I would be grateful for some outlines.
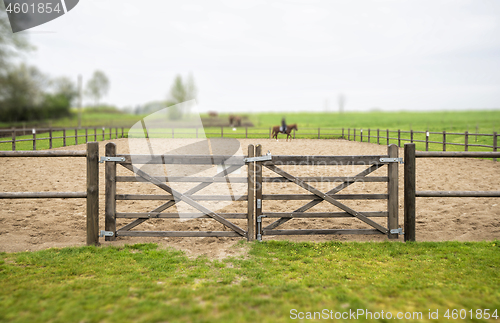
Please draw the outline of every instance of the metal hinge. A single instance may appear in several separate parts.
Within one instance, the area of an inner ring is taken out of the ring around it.
[[[102,156],[100,159],[99,163],[104,163],[105,161],[118,162],[123,162],[125,161],[125,157],[108,157]]]
[[[396,234],[403,235],[404,233],[403,234],[403,229],[401,228],[397,228],[399,229],[391,229],[390,232],[392,234]]]
[[[272,157],[270,152],[267,153],[267,154],[263,156],[253,157],[245,158],[244,161],[245,163],[249,162],[262,161],[267,161],[272,160]]]
[[[268,216],[264,215],[261,215],[257,217],[257,233],[258,231],[257,237],[257,241],[262,242],[262,234],[259,232],[261,232],[262,222],[262,218],[266,218]]]
[[[112,237],[114,236],[114,232],[110,231],[101,230],[100,233],[99,237],[104,237],[108,236]]]
[[[403,158],[380,158],[380,162],[384,163],[399,162],[401,164],[405,163],[403,162]]]
[[[261,199],[257,199],[256,202],[256,207],[260,209],[261,207],[262,209],[262,200]]]

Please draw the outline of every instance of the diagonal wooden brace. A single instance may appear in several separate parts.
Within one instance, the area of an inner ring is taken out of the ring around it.
[[[264,228],[266,230],[272,230],[294,218],[291,216],[289,217],[283,217],[277,220]],[[330,190],[325,194],[335,194],[354,183],[356,181],[344,181],[343,183]],[[323,201],[316,201],[314,200],[309,202],[301,207],[293,211],[292,213],[299,212],[304,212],[308,210]],[[362,176],[366,176],[383,166],[382,164],[373,165],[354,176],[355,177]]]
[[[356,211],[341,203],[329,196],[299,179],[277,167],[274,165],[264,165],[269,169],[286,178],[303,188],[316,195],[326,201],[341,209],[362,221],[368,224],[386,235],[388,233],[388,229],[375,222],[367,217],[361,213]]]

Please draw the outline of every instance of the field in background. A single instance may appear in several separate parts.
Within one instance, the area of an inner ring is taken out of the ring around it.
[[[500,315],[500,281],[497,265],[500,261],[500,241],[480,242],[399,243],[395,242],[369,243],[346,242],[298,243],[275,241],[248,244],[243,241],[232,248],[250,248],[249,255],[212,261],[206,258],[189,259],[179,251],[158,249],[154,244],[102,248],[90,247],[51,249],[36,252],[0,253],[0,321],[19,322],[207,322],[290,322],[292,309],[302,312],[345,312],[362,310],[380,314],[390,312],[393,320],[401,312],[413,315],[409,322],[430,322],[429,311],[438,311],[440,321],[448,320],[445,316],[448,309],[449,320],[453,321],[461,315],[468,321],[485,321],[486,316]],[[371,320],[369,316],[359,316],[360,321]]]

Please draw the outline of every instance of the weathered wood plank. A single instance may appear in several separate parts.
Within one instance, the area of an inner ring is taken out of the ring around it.
[[[352,215],[346,212],[308,212],[310,213],[302,212],[293,212],[289,213],[283,212],[265,212],[266,218],[281,218],[279,217],[288,218],[337,218],[352,217]],[[369,212],[361,211],[365,216],[370,217],[388,217],[388,212],[377,211],[373,212]]]
[[[201,155],[135,155],[117,154],[118,157],[124,157],[125,161],[119,164],[131,164],[133,160],[134,164],[191,164],[200,165],[204,164],[213,165],[223,164],[228,165],[245,165],[244,160],[247,156],[243,156]]]
[[[240,237],[239,233],[232,231],[117,231],[116,234],[118,236],[143,237]]]
[[[416,191],[415,196],[418,197],[500,197],[500,191]]]
[[[116,197],[115,199],[116,191],[116,162],[106,162],[105,165],[105,230],[107,231],[116,232]],[[114,157],[116,154],[116,145],[113,143],[107,143],[105,147],[105,155],[108,157]],[[117,237],[113,236],[106,236],[104,241],[115,241]]]
[[[116,200],[163,200],[170,201],[181,200],[171,195],[166,195],[144,194],[116,194]],[[186,195],[191,199],[195,201],[248,201],[248,196],[244,195],[235,200],[232,196],[226,195]]]
[[[314,200],[321,201],[324,199],[319,197],[315,194],[263,194],[262,200]],[[344,200],[371,200],[388,199],[390,195],[386,194],[324,194],[327,196],[331,197],[335,199]]]
[[[143,212],[128,212],[124,213],[118,212],[116,214],[116,218],[136,218],[140,219],[161,218],[170,219],[187,218],[191,218],[210,219],[212,218],[202,213],[168,213],[154,212],[152,211],[147,213]],[[247,219],[247,213],[220,213],[219,215],[224,218],[229,219]]]
[[[404,241],[415,241],[415,217],[416,211],[415,194],[416,180],[415,145],[414,143],[404,144]]]
[[[329,177],[325,176],[323,177],[296,177],[305,182],[334,182],[338,183],[343,182],[347,183],[348,182],[388,182],[388,177],[374,177],[376,176],[370,177],[363,176],[343,177]],[[290,182],[290,180],[282,177],[264,177],[263,180],[264,183],[270,183],[274,182],[278,183],[283,182]]]
[[[247,177],[248,184],[247,193],[248,197],[247,208],[247,240],[251,241],[255,240],[255,222],[256,224],[254,209],[255,185],[255,162],[248,162],[247,165],[247,173],[248,179]],[[254,145],[250,144],[248,147],[248,156],[253,158],[255,154]]]
[[[228,179],[224,177],[196,177],[192,176],[180,177],[171,176],[167,177],[167,182],[196,182],[219,183],[227,183]],[[133,182],[150,183],[150,181],[146,179],[140,177],[130,176],[117,176],[116,179],[117,182]],[[232,183],[247,183],[248,181],[247,177],[229,177],[229,181]],[[153,177],[156,179],[161,181],[166,177]]]
[[[398,171],[399,167],[399,163],[388,163],[388,173],[389,181],[387,186],[388,198],[388,202],[387,206],[388,212],[388,229],[390,230],[398,228],[398,212],[399,208],[398,206],[399,202],[398,193],[399,172]],[[392,158],[397,158],[399,150],[397,145],[392,144],[388,146],[388,155]],[[396,234],[390,234],[389,232],[388,237],[390,239],[398,239],[400,235]]]
[[[267,230],[265,229],[263,234],[266,235],[329,235],[338,234],[336,235],[345,234],[357,234],[374,235],[385,234],[375,229],[318,229],[296,230]]]
[[[428,152],[420,151],[415,151],[415,158],[473,158],[477,157],[482,158],[500,158],[500,152],[455,152],[449,151],[445,152],[433,151]]]
[[[348,165],[364,165],[381,164],[380,159],[381,158],[389,157],[386,155],[358,156],[284,156],[272,156],[272,161],[267,161],[263,162],[263,166],[274,165],[278,166],[299,165],[335,165],[339,166]]]
[[[255,179],[255,222],[256,233],[255,240],[257,237],[257,235],[262,234],[262,225],[260,231],[257,230],[258,227],[257,222],[258,217],[262,215],[263,205],[262,196],[263,198],[262,171],[262,162],[255,162],[255,175],[254,173]],[[262,147],[259,143],[255,147],[255,156],[258,157],[262,156]]]
[[[87,227],[87,245],[99,245],[99,170],[99,146],[97,142],[89,142],[87,145],[87,164],[86,162],[87,170],[87,217],[86,221]]]
[[[87,192],[0,192],[0,199],[23,199],[44,198],[87,198]]]
[[[0,157],[86,157],[88,152],[81,150],[83,151],[0,151]]]

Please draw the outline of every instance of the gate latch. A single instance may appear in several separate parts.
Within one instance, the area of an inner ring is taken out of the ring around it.
[[[405,163],[403,162],[403,158],[399,157],[401,158],[380,158],[380,162],[385,163],[397,162],[401,164]]]
[[[104,163],[105,161],[118,162],[123,162],[125,161],[125,157],[110,157],[102,156],[100,159],[99,163]]]
[[[109,231],[101,230],[100,233],[99,237],[105,237],[107,236],[112,237],[114,236],[114,232],[113,231]]]
[[[267,154],[263,156],[253,157],[245,158],[244,161],[246,163],[250,162],[263,161],[267,161],[272,160],[272,157],[270,152],[267,153]]]
[[[399,229],[391,229],[390,232],[392,234],[396,234],[403,235],[404,233],[403,234],[403,229],[401,228],[397,228]]]

